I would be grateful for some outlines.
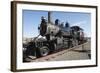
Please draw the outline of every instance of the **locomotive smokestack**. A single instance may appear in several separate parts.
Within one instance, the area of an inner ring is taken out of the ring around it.
[[[51,12],[49,10],[48,15],[48,23],[51,23]]]

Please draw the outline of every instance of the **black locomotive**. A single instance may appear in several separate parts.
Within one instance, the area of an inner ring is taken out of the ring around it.
[[[23,52],[25,56],[32,55],[36,56],[38,59],[38,57],[42,57],[47,55],[60,49],[66,48],[67,49],[71,47],[77,46],[78,45],[84,43],[85,39],[84,38],[84,34],[83,29],[78,26],[72,26],[71,28],[68,22],[66,22],[65,27],[63,23],[60,24],[59,21],[59,19],[56,19],[54,24],[51,20],[51,16],[50,18],[51,14],[51,12],[48,12],[48,21],[43,17],[41,18],[41,22],[39,28],[38,26],[39,34],[38,36],[46,37],[44,38],[39,38],[37,37],[32,40],[26,44],[23,44],[23,48],[24,48]]]

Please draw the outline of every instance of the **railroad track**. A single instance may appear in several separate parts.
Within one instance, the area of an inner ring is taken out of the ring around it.
[[[38,58],[36,58],[32,56],[31,55],[29,60],[28,58],[27,61],[32,62],[39,62],[48,61],[56,58],[57,57],[61,56],[69,51],[75,51],[76,48],[82,48],[79,50],[84,51],[85,49],[87,44],[91,43],[90,42],[86,42],[86,43],[76,46],[71,48],[60,50],[58,51],[48,55],[44,57]]]

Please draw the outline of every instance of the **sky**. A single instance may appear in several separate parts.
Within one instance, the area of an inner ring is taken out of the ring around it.
[[[60,12],[56,11],[58,12],[53,11],[51,17],[53,22],[55,22],[56,19],[59,19],[61,24],[63,21],[64,23],[69,22],[70,26],[74,26],[77,25],[84,29],[85,35],[85,36],[89,36],[90,38],[91,34],[91,14],[89,13],[84,13],[80,12],[82,13],[78,12]],[[23,10],[22,14],[23,14],[22,18],[23,22],[22,20],[23,28],[23,37],[25,37],[30,38],[35,37],[39,34],[38,29],[38,27],[41,22],[41,16],[45,16],[44,17],[48,18],[48,12],[46,11],[41,11],[27,10]]]

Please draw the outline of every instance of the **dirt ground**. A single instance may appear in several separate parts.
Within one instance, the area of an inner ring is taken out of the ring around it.
[[[49,61],[59,61],[72,60],[82,60],[91,59],[91,43],[90,45],[91,42],[90,41],[82,45],[80,45],[71,49],[72,50],[64,50],[60,52],[54,54],[48,55],[48,56],[37,59],[34,60],[35,57],[34,56],[30,56],[30,59],[26,59],[29,60],[31,62],[36,62]],[[32,61],[32,59],[33,59],[33,60]]]

